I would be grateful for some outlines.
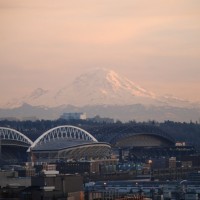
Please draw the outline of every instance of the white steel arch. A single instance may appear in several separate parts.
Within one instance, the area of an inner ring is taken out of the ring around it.
[[[83,140],[90,141],[98,142],[91,134],[84,130],[78,127],[69,125],[63,125],[65,126],[61,126],[55,127],[49,130],[44,133],[39,137],[35,140],[29,149],[34,147],[39,144],[45,143],[52,140],[57,139],[67,138],[70,139],[79,139]]]
[[[33,143],[28,137],[21,133],[16,130],[10,128],[4,127],[0,127],[0,139],[3,140],[10,140],[17,141],[25,143],[29,145],[32,145]]]

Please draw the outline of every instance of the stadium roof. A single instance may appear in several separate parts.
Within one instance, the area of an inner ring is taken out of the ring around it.
[[[32,151],[51,151],[60,150],[77,147],[89,145],[93,145],[93,146],[98,144],[98,145],[102,144],[103,145],[109,145],[106,143],[101,142],[101,143],[93,141],[89,141],[77,139],[76,140],[74,139],[63,138],[61,139],[56,139],[52,141],[41,144],[41,145],[39,144],[32,148]]]

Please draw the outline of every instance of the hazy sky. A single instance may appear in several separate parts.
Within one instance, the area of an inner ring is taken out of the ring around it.
[[[1,101],[28,93],[37,87],[41,87],[45,89],[65,85],[76,76],[89,69],[99,67],[110,68],[124,75],[141,86],[154,92],[160,94],[170,94],[195,101],[200,101],[200,0],[27,0],[0,0],[0,83]]]

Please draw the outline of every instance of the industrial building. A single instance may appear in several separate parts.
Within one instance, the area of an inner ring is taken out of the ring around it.
[[[87,119],[86,114],[87,113],[63,113],[60,117],[60,119],[69,120],[86,120]]]

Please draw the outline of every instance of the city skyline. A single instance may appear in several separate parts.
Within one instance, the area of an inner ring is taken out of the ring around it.
[[[22,0],[16,1],[12,0],[8,1],[4,0],[0,2],[0,24],[1,28],[0,35],[0,40],[1,44],[0,51],[0,89],[2,96],[1,101],[7,101],[13,98],[17,98],[29,93],[36,88],[40,87],[46,89],[50,89],[54,87],[61,87],[71,81],[77,76],[91,69],[97,68],[107,68],[119,72],[144,88],[161,95],[168,94],[182,98],[200,102],[199,86],[200,62],[200,26],[199,22],[200,18],[200,2],[197,0],[179,0],[163,2],[156,0],[149,1],[141,0],[128,0],[124,2],[117,0],[100,0],[93,1],[89,0],[83,1],[78,0],[67,2],[63,0],[58,2],[45,0],[41,2],[32,0],[28,1]]]

